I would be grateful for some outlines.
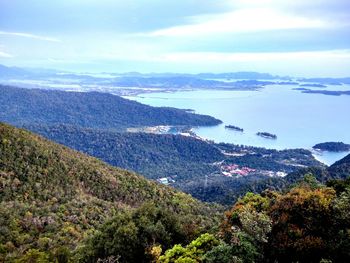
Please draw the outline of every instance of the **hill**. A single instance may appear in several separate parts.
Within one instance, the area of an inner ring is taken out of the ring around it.
[[[151,179],[156,179],[162,177],[171,177],[178,181],[187,180],[192,176],[200,177],[208,171],[214,171],[212,163],[222,160],[224,156],[219,149],[208,143],[191,137],[167,134],[162,135],[145,133],[122,133],[118,132],[72,126],[60,125],[51,126],[37,125],[27,125],[26,128],[42,135],[47,138],[87,154],[98,158],[114,166],[120,167],[138,172]]]
[[[221,121],[209,116],[194,114],[179,109],[163,107],[156,108],[122,98],[111,94],[95,92],[67,92],[48,90],[26,89],[0,85],[0,121],[18,125],[21,124],[65,124],[106,129],[115,129],[122,130],[129,127],[151,126],[164,125],[184,125],[197,126],[216,125],[222,122]]]
[[[260,182],[268,179],[269,185],[279,189],[279,176],[295,171],[303,167],[317,166],[322,168],[322,164],[315,160],[309,151],[301,149],[295,149],[279,151],[268,149],[227,144],[217,144],[185,136],[165,134],[125,133],[63,125],[48,126],[42,125],[29,125],[25,127],[44,136],[49,139],[98,158],[112,165],[135,171],[151,179],[168,178],[172,181],[172,185],[204,201],[219,202],[225,204],[230,204],[238,197],[245,194],[249,190],[258,193],[266,188],[259,187]],[[233,172],[229,177],[225,172],[228,168],[228,171],[237,169],[237,175]]]
[[[287,175],[285,179],[287,184],[292,184],[296,182],[308,174],[312,174],[319,182],[326,183],[327,181],[341,179],[347,179],[350,175],[350,154],[328,167],[310,167],[298,170]]]
[[[63,248],[73,251],[85,237],[99,225],[114,215],[123,211],[131,211],[146,202],[151,202],[164,211],[170,211],[179,218],[188,235],[194,235],[204,229],[209,228],[217,218],[216,209],[209,207],[185,194],[150,181],[134,173],[110,166],[98,160],[44,139],[27,131],[19,129],[0,123],[0,262],[9,262],[13,259],[23,256],[26,252],[31,253],[32,249],[56,253],[59,249]]]
[[[350,154],[338,161],[328,168],[328,170],[327,170],[330,176],[331,177],[335,179],[344,179],[350,176]]]

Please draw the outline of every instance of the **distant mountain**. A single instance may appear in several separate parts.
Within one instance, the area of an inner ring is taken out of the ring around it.
[[[194,114],[179,109],[163,107],[153,107],[106,93],[92,92],[87,93],[81,92],[69,92],[29,89],[24,89],[13,87],[0,85],[0,121],[18,125],[25,124],[64,124],[75,125],[83,127],[91,127],[107,129],[115,129],[122,130],[128,127],[150,126],[163,125],[179,125],[202,126],[216,125],[221,123],[221,121],[209,116]]]
[[[230,72],[226,73],[202,73],[195,75],[201,78],[223,79],[237,79],[256,80],[261,79],[265,80],[280,79],[290,79],[290,77],[287,77],[275,76],[268,73],[248,72]]]
[[[350,77],[345,77],[343,78],[305,78],[299,79],[300,81],[307,82],[319,83],[329,85],[337,85],[346,84],[350,84]]]
[[[177,76],[156,76],[126,77],[122,76],[117,78],[111,82],[113,85],[123,87],[133,87],[164,88],[162,89],[169,88],[173,89],[186,88],[210,88],[231,89],[240,86],[248,87],[250,85],[243,85],[242,83],[228,82],[217,80],[209,80],[204,78],[200,78],[195,76],[184,76],[181,75]]]
[[[110,166],[96,159],[51,142],[29,132],[0,123],[0,262],[11,262],[25,253],[36,252],[29,249],[36,249],[58,255],[62,253],[62,249],[74,250],[86,236],[94,231],[96,227],[117,213],[127,213],[148,201],[164,211],[168,210],[182,220],[181,224],[190,233],[195,234],[211,225],[218,218],[216,214],[217,210],[202,203],[183,193],[150,181],[134,173]],[[19,262],[67,262],[53,260],[49,261],[23,260]]]
[[[0,64],[0,79],[3,78],[19,77],[23,77],[29,75],[29,72],[23,69],[15,67],[7,67],[5,66]]]

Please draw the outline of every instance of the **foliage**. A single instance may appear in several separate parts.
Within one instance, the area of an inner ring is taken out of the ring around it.
[[[76,262],[95,262],[100,258],[106,258],[112,256],[119,257],[119,262],[150,262],[154,256],[149,252],[158,253],[155,247],[167,249],[174,243],[182,243],[188,240],[192,237],[192,233],[187,233],[185,225],[181,224],[180,218],[164,208],[156,207],[152,204],[148,203],[139,208],[131,213],[120,213],[104,224],[99,228],[93,236],[89,238],[84,247],[80,248]]]
[[[172,185],[204,201],[216,202],[229,205],[243,195],[249,191],[258,193],[268,188],[279,190],[283,189],[288,183],[284,178],[272,178],[265,175],[251,175],[239,178],[228,178],[220,175],[220,163],[225,164],[237,164],[257,169],[258,171],[263,170],[290,172],[294,171],[301,166],[321,166],[319,162],[315,160],[309,151],[299,149],[278,151],[261,148],[222,144],[210,143],[190,137],[166,134],[161,135],[141,133],[122,133],[109,130],[89,129],[74,126],[60,125],[51,126],[43,125],[26,125],[25,127],[46,137],[57,142],[98,158],[112,165],[135,171],[151,179],[155,179],[168,176],[176,181]],[[230,155],[225,155],[224,152],[238,153],[244,156],[234,157]]]
[[[81,262],[87,263],[104,262],[213,262],[224,263],[247,262],[350,262],[350,180],[332,180],[326,186],[321,184],[309,173],[302,180],[296,176],[290,181],[297,184],[283,192],[265,190],[260,194],[248,193],[236,202],[226,214],[219,231],[215,232],[215,227],[218,223],[218,208],[204,204],[181,192],[149,181],[133,173],[109,166],[102,162],[46,140],[23,130],[0,124],[0,262],[56,262],[60,263]],[[330,174],[339,171],[343,177],[349,164],[347,157],[325,171]]]
[[[328,184],[337,188],[327,187],[319,183],[311,175],[307,175],[300,183],[284,193],[279,193],[271,191],[266,191],[261,194],[248,193],[235,204],[230,211],[225,212],[225,218],[221,225],[219,236],[219,245],[214,247],[198,260],[192,262],[220,262],[224,263],[237,262],[298,262],[302,263],[335,262],[350,262],[350,189],[349,180],[343,181],[334,181]],[[186,249],[178,245],[167,251],[159,258],[179,258],[185,254]],[[167,262],[178,262],[175,260]]]
[[[23,130],[0,124],[0,261],[11,261],[23,257],[25,253],[31,249],[35,249],[41,252],[48,251],[50,258],[59,259],[69,258],[71,254],[66,251],[74,252],[76,246],[80,243],[100,225],[116,214],[130,211],[140,206],[145,202],[152,202],[178,216],[186,234],[191,238],[214,225],[218,219],[217,208],[208,206],[183,193],[147,180],[140,176],[130,172],[109,166],[102,162],[46,140]]]
[[[152,107],[111,94],[96,92],[68,92],[52,90],[26,89],[0,85],[0,120],[13,124],[63,124],[75,125],[85,127],[123,130],[128,127],[166,125],[188,125],[195,126],[216,125],[222,122],[210,116],[189,113],[184,110],[166,107]]]
[[[340,152],[345,151],[345,152],[350,150],[350,145],[342,142],[327,142],[323,143],[320,143],[313,146],[314,149],[318,149],[323,151]]]
[[[180,245],[176,245],[171,249],[168,250],[164,255],[159,258],[158,263],[170,263],[172,262],[177,263],[186,263],[186,262],[190,263],[203,262],[204,259],[207,252],[211,251],[215,247],[219,245],[220,243],[213,235],[206,233],[194,240],[188,245],[185,248]]]

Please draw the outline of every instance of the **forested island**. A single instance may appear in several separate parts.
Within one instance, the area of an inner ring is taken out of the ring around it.
[[[320,143],[313,146],[313,149],[324,151],[335,152],[343,152],[350,151],[350,144],[346,144],[342,142],[323,142],[325,143]]]
[[[244,130],[245,129],[232,125],[226,125],[225,128],[230,129],[237,131],[243,132]]]
[[[277,139],[277,135],[266,132],[259,132],[255,134],[257,135],[264,138],[273,139]]]
[[[304,87],[313,87],[322,88],[326,88],[327,86],[323,84],[315,83],[308,83],[304,84],[299,84],[299,86]]]
[[[313,90],[305,88],[296,88],[293,90],[299,90],[303,93],[310,94],[320,94],[332,96],[350,95],[350,91],[349,90],[345,91],[341,91],[323,90]]]

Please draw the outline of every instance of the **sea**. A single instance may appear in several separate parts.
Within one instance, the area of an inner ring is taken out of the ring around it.
[[[222,120],[223,124],[210,127],[200,127],[194,128],[194,132],[201,137],[214,141],[276,149],[283,149],[302,148],[311,150],[315,144],[329,141],[350,143],[350,95],[335,96],[331,95],[302,93],[299,85],[280,85],[274,84],[255,90],[222,90],[198,89],[186,91],[147,93],[126,97],[151,106],[166,106],[193,110],[197,113],[209,115]],[[322,162],[329,165],[349,154],[349,152],[321,152],[313,151],[314,156]],[[308,89],[317,90],[350,91],[350,85],[329,85],[325,87],[305,87]],[[256,132],[267,132],[278,135],[276,140],[257,136]],[[225,125],[233,125],[244,129],[244,133],[225,128]]]

